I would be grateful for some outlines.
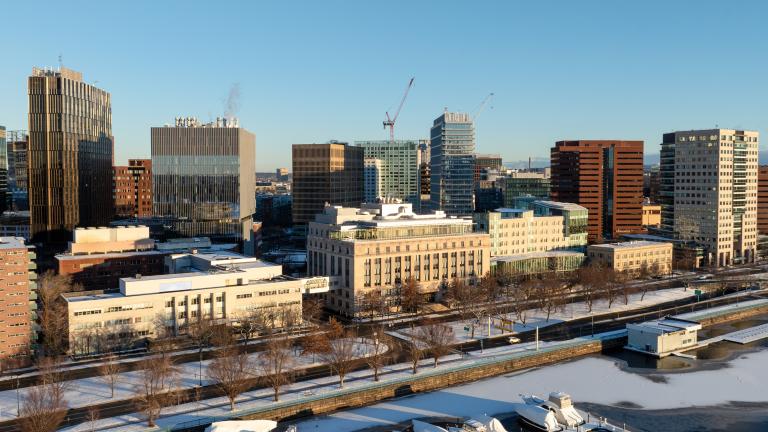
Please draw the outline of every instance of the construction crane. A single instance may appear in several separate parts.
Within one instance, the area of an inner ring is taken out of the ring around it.
[[[489,93],[484,99],[481,103],[480,105],[473,115],[472,118],[473,122],[476,119],[483,110],[489,101],[493,98],[494,94],[495,93]]]
[[[388,126],[390,129],[390,142],[394,142],[394,127],[397,119],[415,79],[412,77],[409,82],[402,98],[396,112],[395,112],[393,117],[390,117],[388,110],[386,113],[386,120],[383,121],[383,126],[385,130]]]

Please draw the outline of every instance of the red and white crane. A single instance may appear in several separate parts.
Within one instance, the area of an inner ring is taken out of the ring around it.
[[[394,127],[397,119],[415,79],[411,78],[408,84],[403,96],[397,109],[393,117],[390,117],[388,110],[386,113],[386,120],[383,121],[383,126],[385,130],[388,126],[390,129],[390,142],[394,142]]]

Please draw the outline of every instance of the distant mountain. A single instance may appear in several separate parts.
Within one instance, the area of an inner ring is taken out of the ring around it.
[[[530,159],[530,164],[531,168],[542,168],[550,166],[550,159],[547,157],[535,157]],[[529,167],[529,160],[520,160],[518,161],[507,161],[503,163],[504,166],[511,169],[524,169]]]

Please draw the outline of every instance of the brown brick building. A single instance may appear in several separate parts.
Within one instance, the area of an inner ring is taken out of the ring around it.
[[[759,166],[758,175],[758,194],[757,219],[758,233],[764,235],[768,235],[768,165]]]
[[[113,167],[113,195],[115,208],[114,213],[117,218],[139,218],[152,216],[152,163],[150,159],[131,159],[128,166],[117,166]]]
[[[476,182],[480,180],[482,172],[487,169],[491,169],[499,171],[502,169],[502,159],[500,155],[480,154],[476,154],[475,158],[473,176],[473,181]]]
[[[7,362],[12,366],[16,364],[23,365],[29,363],[34,337],[33,323],[35,318],[36,281],[35,265],[33,261],[35,254],[24,243],[23,238],[11,237],[0,237],[0,304],[0,361]]]
[[[293,223],[298,224],[305,224],[314,220],[315,215],[323,212],[326,203],[348,207],[357,207],[363,200],[363,169],[364,149],[360,147],[350,146],[345,143],[332,142],[327,144],[294,144],[292,149],[293,179],[292,193],[293,197]]]
[[[589,242],[600,243],[607,239],[619,239],[622,235],[643,232],[642,221],[643,181],[643,141],[595,140],[580,140],[576,141],[559,141],[551,150],[551,196],[553,201],[577,203],[589,210],[588,228]]]

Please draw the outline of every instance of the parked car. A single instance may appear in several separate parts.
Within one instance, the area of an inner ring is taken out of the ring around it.
[[[517,337],[512,336],[508,338],[508,342],[511,344],[516,344],[521,342],[521,339]]]

